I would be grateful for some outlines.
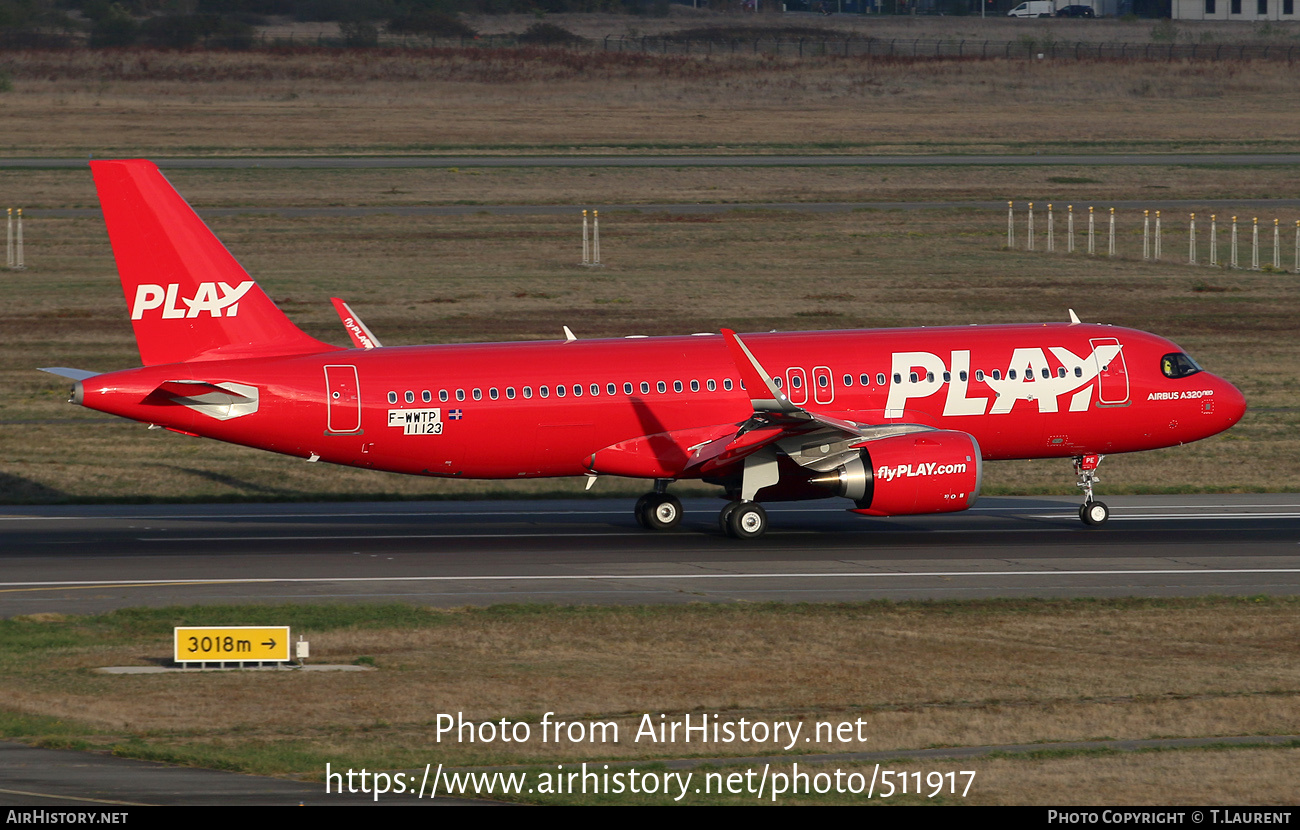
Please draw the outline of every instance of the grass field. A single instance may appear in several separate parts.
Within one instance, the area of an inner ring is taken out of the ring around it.
[[[85,619],[48,615],[0,622],[0,691],[10,715],[0,717],[0,734],[133,756],[322,780],[325,766],[376,769],[520,765],[539,771],[556,764],[645,762],[672,757],[727,758],[836,752],[890,752],[931,747],[1042,743],[1043,752],[1024,756],[884,764],[888,769],[977,771],[970,795],[942,803],[1006,804],[1292,804],[1297,747],[1188,750],[1136,754],[1063,751],[1052,746],[1063,741],[1286,734],[1300,732],[1297,602],[1292,598],[1180,600],[1020,601],[782,606],[747,605],[610,608],[507,607],[453,611],[374,606],[138,610]],[[105,676],[91,671],[99,666],[145,665],[170,654],[172,624],[287,623],[312,642],[313,663],[358,663],[376,668],[364,673]],[[635,739],[643,713],[679,722],[686,715],[801,723],[807,737],[819,722],[866,722],[852,740],[776,741],[661,743]],[[459,713],[468,721],[527,721],[532,737],[525,742],[437,740],[438,715]],[[540,741],[540,720],[550,710],[551,720],[617,723],[620,741]],[[870,763],[813,764],[817,770],[871,771]],[[691,796],[690,801],[718,803],[717,797]],[[577,799],[524,797],[542,803]]]
[[[468,48],[405,52],[261,52],[248,54],[121,52],[0,53],[0,71],[12,80],[12,91],[0,94],[8,114],[0,154],[28,156],[395,153],[521,150],[554,152],[779,150],[901,152],[1194,151],[1295,151],[1300,145],[1300,112],[1286,104],[1294,94],[1293,69],[1284,62],[1060,62],[771,58],[759,55],[715,57],[597,54],[561,50]]]

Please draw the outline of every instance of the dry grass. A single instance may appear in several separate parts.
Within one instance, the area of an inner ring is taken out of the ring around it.
[[[1199,199],[1266,200],[1300,193],[1300,166],[996,166],[817,167],[801,166],[764,167],[572,168],[323,169],[168,170],[168,178],[200,208],[365,206],[375,208],[435,205],[555,204],[585,207],[618,204],[998,200],[1035,201],[1041,210],[1054,201],[1062,224],[1067,203],[1082,212],[1088,203],[1103,207],[1116,200],[1161,200],[1193,194]],[[90,177],[82,168],[0,173],[0,193],[25,209],[98,205]],[[1199,210],[1203,247],[1208,246],[1208,211]],[[1184,223],[1187,215],[1165,211],[1165,223]],[[1185,254],[1185,240],[1178,236],[1178,254]],[[1292,216],[1281,217],[1288,228]]]
[[[1113,18],[1088,20],[1075,19],[1019,20],[996,15],[987,18],[942,16],[842,15],[823,17],[715,13],[673,5],[667,18],[597,14],[547,14],[547,20],[587,38],[655,36],[702,28],[741,28],[777,32],[792,25],[825,31],[828,37],[849,35],[885,39],[953,39],[1011,41],[1024,37],[1062,42],[1151,43],[1155,21],[1149,19],[1126,21]],[[1275,22],[1260,26],[1233,21],[1179,21],[1173,27],[1177,43],[1228,43],[1255,42],[1288,43],[1300,38],[1300,24]],[[480,15],[465,18],[481,34],[502,34],[523,31],[536,20],[530,15]],[[320,24],[302,24],[298,37],[325,32]],[[337,36],[337,32],[327,32],[325,36]]]
[[[1189,446],[1109,460],[1105,491],[1300,490],[1297,441],[1300,345],[1291,335],[1300,295],[1293,275],[1218,270],[1173,264],[1001,251],[1004,216],[989,212],[951,211],[808,215],[761,211],[728,213],[708,222],[678,222],[662,215],[628,213],[603,216],[605,267],[597,273],[578,267],[579,239],[573,218],[472,216],[445,218],[378,216],[363,221],[246,216],[215,219],[211,225],[293,319],[317,337],[344,342],[328,297],[344,295],[386,344],[556,338],[567,323],[583,337],[686,333],[730,325],[742,330],[873,327],[1060,320],[1071,306],[1084,318],[1153,330],[1176,340],[1209,368],[1241,386],[1253,408],[1243,423],[1223,436]],[[28,271],[5,277],[9,299],[0,327],[7,344],[0,371],[10,395],[0,402],[0,476],[4,499],[22,501],[104,498],[279,498],[468,495],[516,489],[503,483],[439,482],[331,467],[154,431],[66,405],[66,383],[33,371],[35,366],[68,365],[103,371],[135,365],[138,359],[102,226],[93,220],[44,220],[28,225]],[[989,492],[1073,492],[1066,461],[993,464],[985,481]],[[601,482],[597,494],[636,492],[640,485]],[[579,490],[578,483],[527,485],[530,490]],[[1121,248],[1136,255],[1142,241],[1129,230]]]
[[[274,771],[319,774],[324,762],[391,769],[435,764],[462,765],[782,754],[772,742],[653,745],[632,740],[641,714],[721,713],[725,719],[802,721],[807,736],[817,722],[868,721],[865,743],[801,743],[794,752],[868,751],[1105,739],[1290,734],[1300,732],[1300,622],[1292,599],[1261,599],[815,606],[471,610],[432,613],[428,627],[303,630],[317,663],[371,658],[378,671],[362,674],[257,674],[106,676],[86,673],[94,666],[141,664],[170,650],[167,637],[135,635],[129,645],[86,632],[70,644],[6,657],[0,688],[9,711],[86,725],[63,738],[103,746],[132,740],[133,752],[195,753],[259,764],[240,754],[279,746],[286,754]],[[1157,794],[1136,792],[1137,767],[1158,779],[1203,766],[1201,751],[1182,751],[1131,759],[972,760],[949,765],[980,770],[975,791],[984,803],[1041,803],[1050,781],[1074,771],[1077,790],[1056,797],[1056,803],[1143,803]],[[469,720],[530,720],[534,726],[550,710],[554,720],[612,721],[621,725],[619,744],[436,742],[436,715],[461,711]],[[1229,777],[1221,796],[1242,804],[1276,800],[1276,774],[1255,778]],[[1206,795],[1173,788],[1158,795],[1166,802],[1206,802]],[[1294,757],[1294,751],[1258,751],[1266,768]],[[24,644],[36,629],[66,625],[58,620],[24,624]],[[1023,790],[1010,783],[1019,768],[1034,781]]]
[[[1173,149],[1294,151],[1300,144],[1300,112],[1281,104],[1293,93],[1292,67],[1276,62],[1094,64],[1089,62],[917,61],[831,58],[804,60],[740,55],[722,58],[600,54],[547,50],[443,49],[426,52],[258,53],[237,56],[215,53],[4,53],[0,68],[13,78],[14,91],[6,94],[5,155],[116,155],[292,153],[405,153],[514,148],[596,151],[639,149],[826,149],[886,152]],[[1206,119],[1203,114],[1230,101],[1232,119]]]

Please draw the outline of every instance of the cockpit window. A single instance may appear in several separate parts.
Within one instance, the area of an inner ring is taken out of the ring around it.
[[[1172,353],[1161,357],[1161,372],[1168,378],[1175,379],[1187,377],[1203,370],[1194,360],[1184,353]]]

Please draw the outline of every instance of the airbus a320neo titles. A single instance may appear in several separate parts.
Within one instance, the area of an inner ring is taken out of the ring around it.
[[[676,480],[697,479],[721,486],[729,502],[718,516],[723,532],[738,538],[759,537],[767,528],[763,501],[847,497],[856,513],[877,517],[967,510],[978,497],[985,460],[1071,457],[1084,497],[1078,515],[1088,525],[1104,524],[1110,511],[1093,494],[1097,465],[1105,454],[1155,449],[1203,439],[1233,426],[1245,412],[1245,399],[1233,385],[1207,372],[1171,341],[1142,331],[1081,323],[1071,310],[1069,323],[755,334],[709,333],[691,336],[579,340],[571,335],[553,342],[384,347],[341,299],[334,302],[356,348],[345,349],[313,339],[291,323],[149,161],[90,162],[144,367],[99,374],[65,367],[46,370],[75,380],[72,403],[172,430],[319,461],[425,476],[500,479],[606,475],[651,479],[654,489],[639,499],[634,514],[644,528],[664,531],[680,524],[683,507],[666,489]]]

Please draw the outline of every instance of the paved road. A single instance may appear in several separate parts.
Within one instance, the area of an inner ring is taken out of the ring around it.
[[[378,156],[322,157],[153,158],[161,169],[324,169],[553,167],[572,168],[617,167],[621,168],[692,167],[995,166],[1059,166],[1066,165],[1101,166],[1169,165],[1268,166],[1300,164],[1300,154],[1200,154],[1194,153],[1101,155],[1095,154],[909,155],[771,155],[761,154],[675,155],[528,155],[511,153],[498,155],[382,157]],[[52,158],[0,158],[0,168],[72,168],[86,166],[88,159]]]
[[[421,216],[459,216],[486,213],[494,215],[576,215],[585,208],[594,208],[607,214],[622,212],[689,214],[721,214],[738,210],[748,211],[763,210],[780,212],[839,213],[861,210],[920,210],[955,209],[1006,210],[1007,201],[980,201],[818,202],[742,203],[678,203],[555,205],[449,205],[324,207],[265,206],[261,207],[197,208],[199,214],[206,218],[245,215],[275,215],[288,218],[320,216],[353,217],[380,215]],[[1198,212],[1245,212],[1252,207],[1262,212],[1300,208],[1300,198],[1244,200],[1205,199],[1193,200],[1166,199],[1101,201],[1091,203],[1101,211],[1112,206],[1120,211],[1144,209]],[[99,208],[29,209],[23,212],[27,218],[90,218],[102,215]],[[1090,202],[1078,201],[1080,221]],[[1023,203],[1016,209],[1023,213]]]
[[[1107,497],[1114,514],[1107,528],[1089,529],[1080,524],[1073,499],[988,497],[967,514],[871,519],[850,515],[835,501],[772,505],[769,535],[751,544],[725,539],[715,527],[720,500],[688,500],[682,531],[661,535],[640,531],[633,522],[630,501],[561,501],[6,508],[0,517],[0,617],[37,612],[91,613],[122,607],[199,603],[408,601],[440,606],[509,602],[622,603],[767,600],[808,601],[1015,596],[1239,595],[1300,593],[1300,495]]]

